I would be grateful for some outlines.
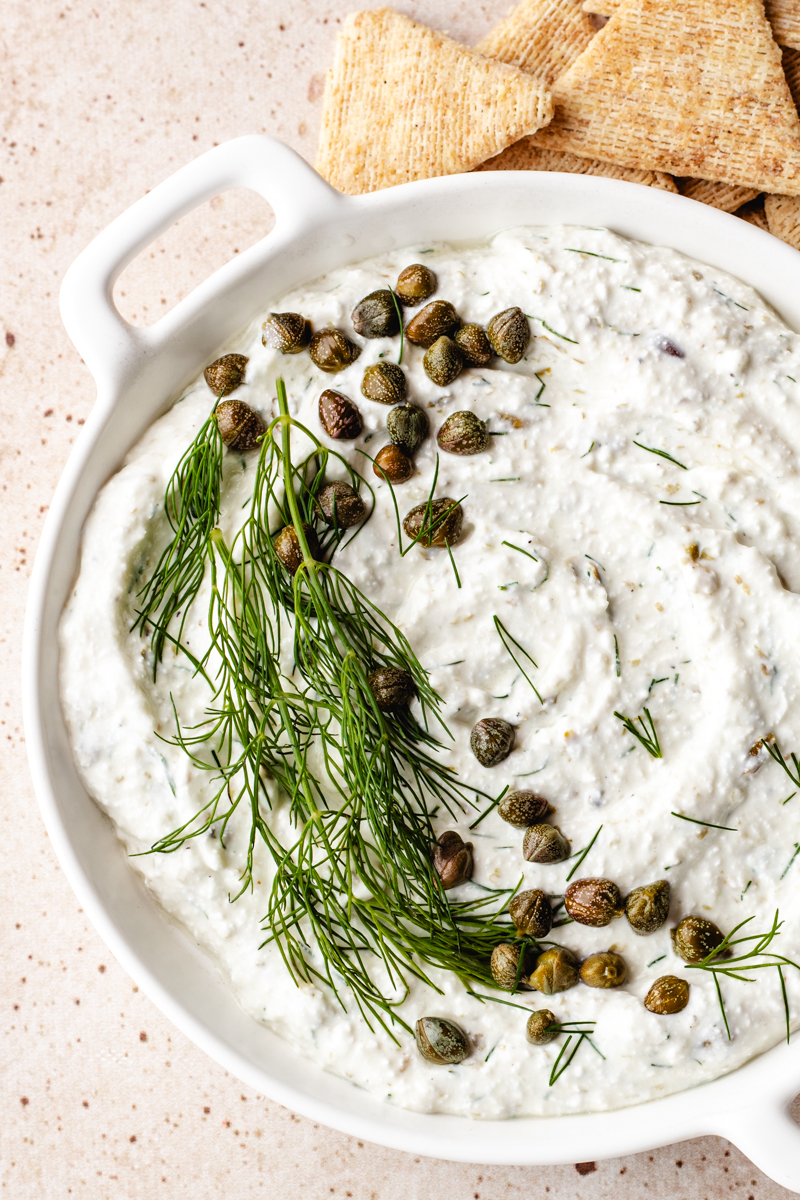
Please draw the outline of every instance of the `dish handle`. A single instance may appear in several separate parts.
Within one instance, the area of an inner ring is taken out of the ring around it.
[[[717,1132],[731,1142],[770,1178],[792,1192],[800,1195],[800,1126],[793,1120],[788,1103],[776,1104],[774,1100],[764,1098],[757,1108],[743,1106],[739,1111],[729,1113]]]
[[[183,306],[189,297],[153,326],[143,329],[128,324],[117,310],[112,294],[115,282],[126,266],[173,223],[202,203],[236,186],[250,188],[268,200],[282,233],[290,233],[332,216],[349,202],[325,182],[299,155],[277,140],[263,135],[247,135],[224,143],[187,164],[132,205],[91,242],[70,267],[63,280],[60,297],[62,317],[69,334],[100,388],[119,379],[120,372],[134,369]]]

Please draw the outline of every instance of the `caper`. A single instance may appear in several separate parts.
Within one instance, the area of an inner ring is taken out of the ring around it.
[[[625,901],[625,913],[628,921],[637,935],[651,935],[667,921],[670,903],[670,886],[667,880],[660,880],[637,888],[630,892]]]
[[[507,362],[513,364],[521,361],[530,339],[530,331],[527,319],[519,307],[513,307],[496,314],[490,321],[487,328],[487,336],[492,348],[496,354]]]
[[[304,554],[296,531],[293,525],[287,525],[273,538],[273,545],[277,556],[290,574],[294,575],[303,562]],[[319,553],[319,546],[316,533],[310,525],[303,523],[303,531],[312,557],[316,559]]]
[[[361,349],[351,341],[339,330],[330,327],[319,331],[312,336],[309,345],[309,353],[312,360],[319,369],[327,373],[336,373],[353,363],[360,355]]]
[[[680,1012],[687,1006],[690,992],[690,985],[684,980],[671,974],[658,978],[648,992],[644,1000],[644,1006],[651,1012],[661,1015],[670,1015]]]
[[[354,402],[344,395],[331,389],[326,389],[320,396],[318,408],[320,422],[330,437],[339,440],[350,440],[355,438],[362,432],[363,422],[360,411]]]
[[[392,337],[399,333],[400,323],[398,308],[391,291],[384,289],[372,292],[361,300],[352,311],[351,318],[355,332],[366,338]]]
[[[509,792],[498,806],[497,811],[499,816],[506,822],[518,829],[523,829],[542,821],[551,810],[551,806],[545,798],[532,791],[521,790]]]
[[[435,274],[423,264],[416,263],[404,268],[400,273],[397,279],[395,291],[403,305],[407,307],[415,307],[434,293],[437,286],[437,279]]]
[[[526,970],[530,968],[528,949],[523,944],[507,943],[501,943],[494,948],[491,956],[490,967],[493,978],[498,987],[504,990],[512,991],[517,987],[524,986],[527,981]]]
[[[583,983],[592,988],[606,989],[620,986],[625,983],[627,975],[627,967],[622,957],[611,950],[590,955],[582,964],[580,970],[580,976]]]
[[[449,337],[442,335],[426,351],[423,360],[423,366],[426,373],[433,383],[440,387],[446,387],[456,379],[463,367],[463,357],[454,340]]]
[[[204,378],[212,393],[218,397],[224,396],[235,390],[244,382],[246,365],[249,360],[246,356],[239,354],[228,354],[212,362],[204,371]]]
[[[264,346],[276,349],[285,354],[297,354],[308,346],[311,336],[311,326],[309,321],[299,313],[286,312],[288,313],[272,313],[262,327],[262,342]]]
[[[411,674],[398,668],[383,666],[368,674],[368,683],[377,704],[381,710],[390,710],[400,708],[408,704],[415,693],[415,684]]]
[[[622,915],[623,907],[622,900],[618,887],[612,881],[601,878],[577,879],[567,887],[564,896],[564,906],[568,914],[574,921],[587,926],[600,927],[606,926],[614,919]]]
[[[388,404],[399,404],[405,399],[407,388],[406,377],[401,367],[394,363],[384,361],[380,361],[367,367],[364,374],[361,386],[362,394],[368,398],[379,403]]]
[[[460,325],[460,320],[453,305],[447,301],[437,300],[428,304],[414,316],[405,329],[405,334],[409,341],[425,348],[430,347],[440,336],[451,336]]]
[[[563,947],[553,947],[540,954],[537,960],[535,969],[528,977],[528,985],[546,995],[550,995],[570,989],[577,984],[579,973],[578,961],[572,952]]]
[[[473,843],[465,843],[457,831],[446,831],[438,839],[433,851],[433,860],[434,868],[440,879],[444,889],[448,890],[463,883],[471,878],[473,871]]]
[[[335,481],[324,486],[317,497],[319,507],[328,523],[346,529],[361,523],[367,515],[367,507],[363,499],[351,485],[343,481]]]
[[[523,856],[526,861],[542,864],[552,864],[564,861],[570,856],[570,846],[568,841],[557,826],[541,823],[529,827],[526,831],[523,842]]]
[[[470,739],[470,747],[473,754],[484,767],[494,767],[507,758],[515,744],[515,728],[507,721],[500,718],[485,718],[478,721],[472,729]]]
[[[541,939],[547,936],[552,927],[553,919],[552,909],[545,893],[538,889],[531,889],[519,893],[509,902],[509,912],[516,928],[521,934],[536,939]]]
[[[540,1046],[551,1042],[559,1035],[555,1015],[549,1010],[534,1010],[530,1015],[526,1024],[526,1038],[529,1043]]]
[[[461,1062],[468,1056],[469,1050],[467,1037],[458,1025],[448,1020],[434,1017],[423,1017],[416,1022],[415,1039],[420,1054],[429,1062],[439,1065],[455,1065]]]
[[[256,447],[265,430],[265,425],[260,415],[241,400],[224,400],[217,405],[214,413],[222,440],[229,449],[236,452],[246,451]]]
[[[437,442],[440,448],[449,453],[459,455],[471,455],[479,453],[486,449],[489,439],[485,423],[470,411],[460,411],[450,415],[437,432]]]
[[[467,323],[455,332],[454,339],[467,366],[484,366],[489,362],[492,356],[492,349],[484,329],[480,325]]]
[[[428,517],[428,503],[423,503],[412,508],[403,520],[403,529],[409,538],[419,538],[418,545],[426,548],[452,546],[458,543],[462,533],[463,511],[460,505],[448,497],[443,497],[432,502]],[[424,526],[424,536],[419,536]]]
[[[393,442],[397,445],[408,455],[413,455],[427,436],[429,427],[428,417],[422,409],[407,402],[392,409],[387,416],[387,430]]]
[[[379,450],[375,456],[373,467],[374,472],[379,478],[388,480],[391,484],[400,484],[411,478],[414,468],[411,460],[398,445],[390,443]]]
[[[686,962],[691,963],[700,962],[715,950],[724,941],[724,936],[716,925],[704,918],[692,915],[683,918],[675,929],[669,931],[675,953]]]

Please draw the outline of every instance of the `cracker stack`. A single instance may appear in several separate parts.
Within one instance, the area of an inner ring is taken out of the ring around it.
[[[771,25],[775,41],[782,46],[800,49],[800,0],[765,0],[765,14]],[[584,0],[583,10],[588,13],[610,16],[617,12],[626,0]]]

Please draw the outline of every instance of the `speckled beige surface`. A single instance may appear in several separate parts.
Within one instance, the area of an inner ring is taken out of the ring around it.
[[[6,0],[2,7],[2,112],[0,328],[0,479],[5,533],[0,554],[0,815],[0,997],[3,1043],[0,1067],[0,1178],[3,1195],[19,1200],[65,1197],[218,1200],[260,1195],[288,1200],[409,1200],[436,1195],[450,1200],[608,1200],[637,1200],[655,1194],[662,1200],[776,1200],[787,1195],[723,1142],[708,1138],[621,1160],[542,1169],[465,1166],[417,1158],[356,1141],[311,1123],[242,1087],[171,1027],[123,973],[87,922],[53,856],[30,787],[20,713],[19,654],[26,585],[49,498],[95,393],[91,379],[61,328],[57,304],[59,283],[72,258],[118,213],[191,156],[237,134],[265,131],[282,138],[313,161],[323,76],[346,0],[181,0],[63,4],[50,0]],[[269,221],[263,202],[234,193],[188,218],[127,271],[117,288],[122,311],[138,321],[152,321],[227,257],[256,239]],[[473,45],[507,9],[506,0],[432,0],[398,6],[403,11]]]

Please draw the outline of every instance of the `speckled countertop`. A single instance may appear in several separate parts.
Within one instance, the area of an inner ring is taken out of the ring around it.
[[[57,302],[60,280],[73,258],[112,218],[183,163],[215,144],[243,133],[267,131],[314,160],[323,77],[347,0],[183,0],[61,4],[56,0],[5,0],[2,22],[2,110],[0,330],[0,484],[6,533],[0,554],[0,809],[3,834],[0,844],[0,1001],[4,1042],[0,1075],[0,1177],[3,1195],[19,1200],[57,1197],[213,1200],[247,1195],[324,1200],[397,1200],[436,1195],[452,1200],[636,1198],[658,1193],[661,1200],[777,1200],[788,1195],[721,1140],[706,1138],[629,1158],[549,1168],[482,1167],[421,1159],[356,1141],[305,1120],[243,1087],[177,1032],[133,985],[89,925],[53,856],[30,786],[20,711],[19,654],[27,582],[48,503],[74,439],[94,400],[94,385],[61,326]],[[116,287],[119,307],[133,321],[145,324],[161,315],[207,274],[260,237],[270,222],[266,204],[249,193],[229,193],[186,218],[126,271]],[[504,11],[507,0],[400,2],[400,10],[472,45]]]

